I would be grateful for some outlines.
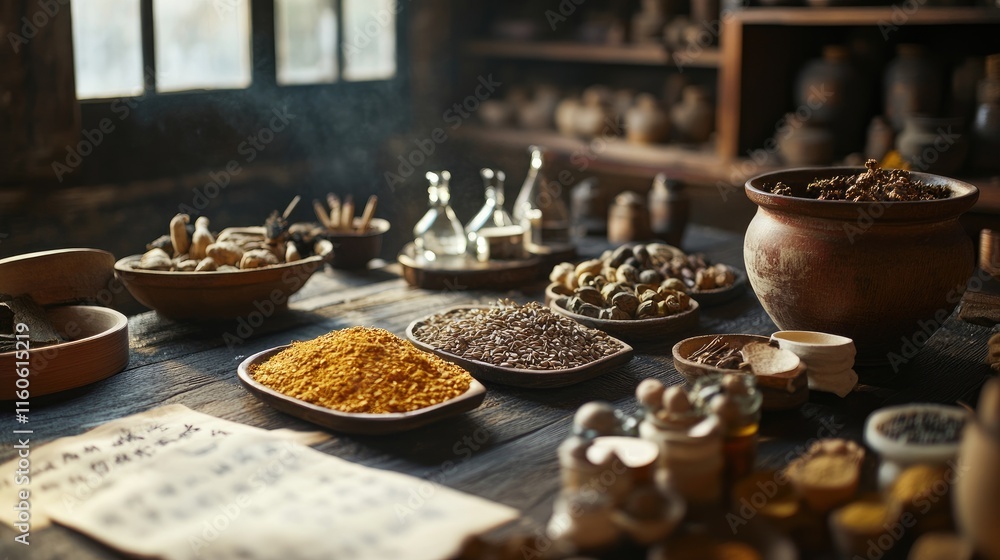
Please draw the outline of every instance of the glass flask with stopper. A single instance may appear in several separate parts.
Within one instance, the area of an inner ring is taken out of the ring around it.
[[[414,240],[417,256],[430,261],[440,260],[447,257],[464,256],[467,246],[467,237],[462,226],[450,204],[450,192],[449,188],[450,174],[447,170],[439,172],[429,172],[425,175],[428,181],[429,208],[423,217],[419,220],[414,229]]]
[[[565,245],[570,243],[570,219],[568,207],[562,198],[561,188],[557,182],[551,181],[545,176],[545,165],[551,161],[551,154],[542,147],[530,146],[529,150],[531,157],[529,172],[514,204],[513,218],[516,223],[522,225],[528,234],[531,243],[537,245]]]
[[[481,172],[485,190],[485,204],[465,227],[468,238],[468,249],[471,255],[481,262],[491,259],[514,259],[523,257],[523,228],[515,223],[504,207],[504,184],[505,176],[503,171],[484,168]]]

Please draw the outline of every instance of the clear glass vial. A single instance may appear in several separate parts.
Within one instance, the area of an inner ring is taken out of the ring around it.
[[[425,175],[429,183],[428,191],[429,199],[427,211],[414,227],[414,242],[418,256],[430,261],[438,260],[443,257],[464,255],[467,247],[467,238],[461,223],[450,205],[450,192],[449,188],[450,174],[447,170],[439,172],[429,172]]]

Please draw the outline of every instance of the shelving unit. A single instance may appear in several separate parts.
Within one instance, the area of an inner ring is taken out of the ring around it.
[[[584,63],[598,63],[659,66],[674,64],[676,55],[660,44],[638,45],[611,45],[589,44],[565,41],[518,42],[507,40],[479,40],[465,43],[464,51],[470,55],[485,57]],[[684,55],[683,64],[693,67],[716,68],[722,60],[721,51],[715,48],[707,48],[687,53],[675,53]]]

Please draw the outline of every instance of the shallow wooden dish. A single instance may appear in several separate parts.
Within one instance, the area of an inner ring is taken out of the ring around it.
[[[770,339],[765,336],[746,334],[711,334],[684,339],[673,346],[672,352],[675,369],[683,376],[688,383],[692,383],[699,378],[708,375],[723,375],[736,372],[739,370],[724,369],[695,362],[686,358],[715,338],[721,336],[728,341],[737,343],[741,346],[753,342],[769,343]],[[808,400],[809,393],[805,366],[803,363],[798,369],[787,375],[755,375],[757,385],[763,396],[763,408],[767,410],[778,410],[796,408]]]
[[[470,289],[503,289],[520,286],[533,281],[538,277],[542,269],[542,259],[538,257],[513,260],[492,260],[485,262],[469,261],[461,267],[447,264],[428,263],[417,260],[414,243],[408,243],[401,251],[398,258],[403,270],[403,276],[410,285],[420,288],[431,289],[463,290]]]
[[[634,353],[633,348],[620,340],[621,350],[612,355],[582,366],[553,370],[532,370],[502,367],[476,360],[468,359],[437,348],[418,339],[415,335],[415,330],[435,313],[412,322],[406,329],[406,336],[418,348],[435,354],[464,368],[479,380],[507,385],[530,388],[555,388],[567,386],[594,378],[630,361]],[[442,314],[458,310],[476,308],[476,305],[446,309]]]
[[[267,315],[287,308],[288,298],[302,287],[313,273],[320,269],[332,254],[332,244],[326,240],[318,242],[320,253],[298,261],[249,270],[222,272],[184,272],[135,270],[132,266],[142,255],[133,255],[121,259],[113,265],[117,275],[137,301],[166,317],[176,319],[226,319],[256,313]]]
[[[28,358],[29,384],[27,388],[31,396],[39,396],[84,386],[104,379],[122,371],[129,362],[128,319],[120,313],[107,308],[92,306],[61,306],[46,309],[47,316],[61,336],[71,340],[62,343],[30,349]],[[4,398],[14,398],[18,378],[16,364],[25,360],[18,359],[17,350],[0,354],[0,384],[10,389]]]
[[[709,290],[699,291],[690,291],[689,295],[703,306],[712,306],[724,304],[736,299],[745,293],[747,284],[747,280],[746,273],[733,267],[728,267],[734,272],[735,280],[731,286]]]
[[[474,379],[465,393],[448,401],[410,412],[378,414],[370,413],[349,413],[331,409],[297,399],[281,393],[256,381],[250,373],[253,368],[290,346],[286,345],[259,352],[250,356],[239,365],[237,372],[239,381],[249,392],[279,411],[336,431],[357,434],[374,435],[394,433],[414,429],[444,418],[460,414],[475,409],[484,401],[486,388]]]
[[[549,306],[555,313],[568,317],[583,325],[601,330],[617,338],[631,342],[636,342],[660,340],[665,336],[690,329],[698,325],[699,319],[699,303],[692,298],[690,308],[686,311],[670,316],[645,319],[623,320],[611,320],[590,318],[570,311],[559,304],[557,300],[553,300]]]

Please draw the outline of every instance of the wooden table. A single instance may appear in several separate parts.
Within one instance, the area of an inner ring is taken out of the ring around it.
[[[202,324],[172,322],[147,312],[130,318],[131,361],[126,371],[90,387],[42,399],[32,399],[31,422],[35,435],[32,444],[81,433],[102,423],[169,403],[180,403],[198,411],[258,427],[312,429],[309,424],[271,409],[244,390],[237,382],[235,368],[244,357],[258,351],[354,325],[383,327],[401,336],[411,320],[452,305],[490,302],[501,296],[521,301],[541,300],[545,282],[504,293],[456,291],[430,292],[407,287],[395,265],[361,274],[327,270],[314,276],[293,300],[290,312],[266,319],[259,327],[240,330],[237,322]],[[742,333],[769,334],[776,329],[749,289],[745,297],[720,307],[704,308],[698,329],[654,344],[636,345],[637,355],[629,364],[602,377],[562,389],[532,390],[490,385],[484,404],[473,412],[399,435],[362,437],[334,434],[319,450],[372,467],[407,473],[512,506],[524,513],[520,528],[535,529],[546,523],[559,486],[556,447],[567,436],[575,409],[590,400],[606,400],[629,412],[635,411],[634,390],[640,380],[652,376],[672,385],[682,382],[670,359],[670,348],[678,339],[704,333]],[[807,404],[795,411],[764,414],[758,464],[778,468],[815,438],[833,435],[859,440],[867,413],[886,404],[914,401],[975,403],[981,383],[992,374],[984,362],[990,329],[965,323],[953,315],[887,387],[861,387],[845,399],[814,393]],[[58,526],[31,534],[31,548],[13,544],[14,531],[0,527],[0,557],[43,559],[119,557],[113,550]],[[704,252],[713,260],[742,266],[742,240],[738,235],[691,227],[685,249]],[[0,448],[0,461],[15,457],[10,443]],[[601,249],[593,243],[581,252],[595,254]],[[241,344],[232,344],[232,336],[246,338]]]

